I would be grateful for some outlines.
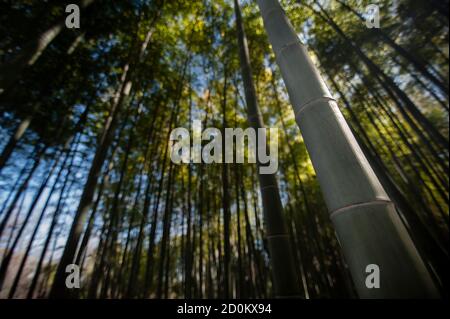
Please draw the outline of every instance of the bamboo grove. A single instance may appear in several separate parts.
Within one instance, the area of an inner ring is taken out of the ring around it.
[[[0,6],[0,292],[1,298],[267,298],[276,296],[275,283],[284,273],[293,295],[302,298],[356,298],[357,292],[323,196],[324,185],[319,184],[289,99],[258,5],[255,1],[205,0],[74,1],[81,7],[81,29],[65,29],[65,1],[1,1]],[[379,0],[381,28],[366,28],[364,11],[370,1],[348,0],[279,1],[338,104],[365,157],[391,200],[441,296],[449,295],[448,124],[448,1]],[[202,127],[277,127],[279,131],[279,168],[276,174],[261,179],[256,164],[174,164],[170,159],[170,133],[175,126],[191,130],[194,119],[202,122]],[[276,206],[284,223],[285,237],[276,249],[269,249],[274,227],[264,216],[264,205]],[[81,288],[67,291],[65,265],[73,263],[81,266]]]

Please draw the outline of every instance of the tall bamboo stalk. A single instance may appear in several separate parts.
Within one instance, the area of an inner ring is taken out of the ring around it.
[[[283,208],[278,188],[278,183],[274,174],[259,174],[259,179],[264,211],[264,216],[266,224],[266,234],[270,255],[273,272],[275,291],[276,297],[300,296],[299,290],[298,279],[296,274],[287,231],[284,223]],[[245,90],[245,94],[249,124],[255,129],[264,127],[263,121],[260,112],[253,82],[246,37],[244,31],[241,14],[238,1],[234,0],[235,9],[239,52],[242,74]]]
[[[427,270],[398,215],[393,204],[385,192],[356,141],[329,90],[308,55],[305,47],[300,41],[277,0],[257,0],[267,33],[272,46],[295,113],[296,121],[299,126],[316,172],[335,228],[359,296],[363,298],[399,298],[438,297],[438,293]],[[370,264],[377,264],[380,270],[380,288],[371,288],[366,287],[366,267]]]

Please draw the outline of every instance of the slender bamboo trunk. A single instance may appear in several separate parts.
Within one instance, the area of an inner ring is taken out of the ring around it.
[[[230,242],[230,220],[231,216],[230,209],[230,200],[228,174],[228,166],[225,162],[225,139],[222,139],[222,150],[223,148],[222,157],[222,196],[223,221],[224,219],[223,228],[224,256],[224,273],[223,282],[224,298],[227,299],[230,297]],[[222,104],[222,133],[225,137],[225,130],[227,126],[226,112],[228,80],[227,65],[224,65],[224,78]]]
[[[192,232],[191,234],[192,226],[192,186],[193,164],[189,162],[188,167],[188,174],[187,197],[187,209],[186,228],[186,232],[184,256],[184,294],[185,298],[190,299],[192,295],[192,268],[193,260],[192,243],[191,245],[192,237]],[[189,91],[189,127],[191,132],[192,126],[192,103],[193,105],[192,96],[192,86],[190,86]],[[189,78],[191,81],[191,72]]]
[[[274,174],[259,174],[259,178],[261,191],[261,196],[263,200],[264,216],[267,228],[266,233],[270,254],[270,258],[272,265],[275,289],[276,296],[280,297],[299,296],[299,291],[298,279],[294,269],[294,265],[288,236],[285,227],[283,217],[283,209],[278,189],[277,181]],[[243,78],[245,89],[245,94],[247,107],[248,119],[252,127],[256,130],[264,127],[257,100],[253,82],[248,50],[238,1],[234,0],[236,18],[238,42],[239,44],[239,53]]]
[[[163,219],[163,232],[160,246],[159,265],[158,282],[156,294],[156,298],[160,299],[163,295],[164,266],[166,259],[164,258],[169,258],[169,256],[166,257],[167,254],[166,247],[170,248],[170,244],[167,245],[169,240],[172,215],[170,208],[170,200],[173,186],[172,184],[174,165],[171,161],[169,168],[166,193],[165,205]],[[165,269],[167,273],[170,269]]]
[[[237,280],[237,291],[236,298],[245,298],[246,296],[244,292],[244,278],[242,244],[241,221],[241,212],[240,201],[239,186],[240,182],[239,177],[239,169],[238,164],[233,164],[234,182],[235,180],[234,186],[236,206],[236,216],[237,230],[236,234],[237,238],[237,269],[238,273]],[[238,92],[236,89],[235,104],[235,109],[234,126],[237,127],[237,119],[238,97]]]

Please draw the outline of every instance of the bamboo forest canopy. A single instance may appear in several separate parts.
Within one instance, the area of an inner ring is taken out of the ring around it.
[[[449,103],[448,0],[281,0],[213,0],[54,1],[0,0],[0,298],[266,298],[275,297],[324,298],[449,296],[449,192],[448,165]],[[278,128],[278,168],[274,174],[261,174],[262,163],[229,163],[222,154],[216,163],[174,163],[171,159],[171,130],[181,126],[191,133],[187,140],[195,147],[194,123],[214,128],[225,137],[225,128]],[[367,264],[378,264],[382,288],[367,287]],[[68,4],[78,4],[80,27],[67,28]],[[373,16],[365,9],[373,2],[379,8],[379,28],[365,25]],[[80,282],[67,286],[68,264],[79,268]]]

